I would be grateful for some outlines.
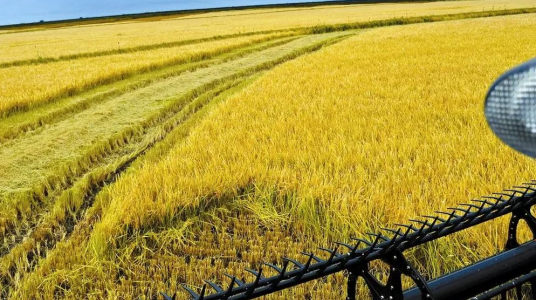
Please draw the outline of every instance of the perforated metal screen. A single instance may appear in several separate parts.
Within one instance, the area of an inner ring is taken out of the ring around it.
[[[486,99],[485,108],[485,114],[489,125],[497,136],[504,142],[515,149],[523,153],[532,157],[536,157],[536,58],[509,71],[501,76],[493,85],[489,91]]]

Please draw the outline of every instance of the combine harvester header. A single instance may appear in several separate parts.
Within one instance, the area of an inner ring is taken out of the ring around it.
[[[474,200],[469,204],[462,204],[445,212],[437,212],[435,216],[425,216],[417,220],[412,220],[412,225],[398,225],[398,229],[384,229],[384,233],[370,233],[368,239],[353,239],[352,243],[336,243],[338,247],[331,249],[319,248],[326,253],[326,258],[321,258],[312,253],[304,253],[305,258],[301,261],[283,257],[281,266],[265,263],[264,268],[274,269],[277,275],[269,277],[263,276],[263,267],[256,270],[247,270],[255,276],[254,282],[245,283],[233,276],[227,275],[230,279],[230,284],[224,288],[208,280],[199,293],[184,285],[193,300],[247,300],[270,294],[339,272],[348,273],[347,300],[355,300],[357,279],[363,278],[373,300],[460,300],[465,299],[478,300],[491,299],[498,296],[506,300],[508,291],[514,290],[516,299],[536,298],[536,218],[530,209],[536,204],[536,180],[505,191]],[[536,60],[532,60],[504,74],[492,86],[486,98],[485,113],[490,127],[504,142],[523,153],[536,156]],[[507,241],[504,252],[441,277],[427,281],[404,256],[404,251],[505,215],[510,215]],[[381,283],[370,271],[369,263],[380,260],[389,266],[389,274],[386,284]],[[523,244],[518,243],[517,229],[521,220],[525,221],[533,235],[533,240]],[[409,277],[415,284],[414,288],[403,290],[402,275]],[[207,294],[208,285],[216,292]],[[162,292],[166,300],[175,299]],[[521,289],[524,285],[531,289]]]

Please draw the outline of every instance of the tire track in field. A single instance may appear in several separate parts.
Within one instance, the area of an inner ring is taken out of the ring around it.
[[[22,112],[30,110],[62,99],[79,95],[90,89],[120,81],[140,74],[162,69],[172,66],[207,60],[225,53],[229,53],[242,48],[268,41],[296,35],[287,33],[268,34],[244,38],[240,37],[228,40],[212,42],[206,42],[200,45],[193,44],[167,48],[165,56],[159,56],[163,54],[159,49],[147,53],[149,57],[147,63],[139,62],[144,59],[139,54],[125,53],[109,56],[110,69],[99,75],[98,69],[106,68],[105,59],[85,58],[79,60],[59,61],[47,66],[40,65],[24,67],[16,67],[0,70],[4,78],[10,78],[2,88],[12,89],[15,84],[14,79],[25,81],[19,74],[32,73],[32,85],[25,84],[23,88],[27,90],[27,95],[21,98],[26,92],[16,93],[1,102],[0,119]],[[73,76],[74,81],[55,83],[58,75],[62,78],[66,76]],[[81,68],[88,72],[89,76],[75,80],[79,74],[76,70]],[[57,77],[44,76],[41,83],[37,82],[34,74],[43,73],[56,76]],[[214,49],[206,45],[216,43]],[[92,67],[93,64],[99,64],[98,68]],[[171,52],[179,53],[176,55],[170,55]],[[37,92],[31,92],[35,86]],[[76,66],[71,65],[73,61]],[[182,52],[184,48],[186,52]]]
[[[54,248],[58,242],[69,239],[74,232],[79,226],[91,228],[100,214],[100,205],[93,207],[97,195],[102,188],[115,182],[121,173],[127,169],[141,156],[151,149],[153,145],[166,138],[167,134],[160,133],[141,140],[136,143],[137,147],[132,153],[121,156],[120,152],[112,155],[117,161],[97,168],[88,173],[71,187],[63,191],[61,195],[57,197],[53,207],[48,209],[39,217],[29,233],[15,244],[7,251],[0,251],[0,299],[7,299],[12,288],[16,287],[17,282],[27,274],[33,271],[41,259],[45,259],[50,250]],[[185,125],[184,131],[188,132],[191,127],[195,125],[196,121],[190,122],[190,118],[199,114],[200,116],[193,118],[199,120],[208,111],[204,107],[222,94],[237,87],[247,85],[256,74],[238,78],[232,82],[223,84],[193,100],[187,107],[163,124],[150,128],[148,132],[153,133],[158,132],[163,128],[165,133],[169,133],[180,126]],[[55,209],[62,207],[57,202],[77,194],[77,187],[88,185],[87,189],[83,195],[78,207],[71,207],[61,221],[56,220]],[[97,181],[84,180],[100,173],[101,175]]]
[[[299,30],[285,29],[280,30],[273,30],[259,31],[222,35],[204,38],[166,42],[163,43],[151,44],[136,46],[119,49],[114,49],[90,52],[87,52],[72,54],[61,55],[57,57],[41,57],[33,59],[16,60],[0,63],[0,69],[17,66],[34,65],[44,64],[68,60],[112,55],[154,50],[158,49],[189,45],[212,41],[216,41],[239,37],[244,37],[265,34],[289,32],[289,35],[297,35]]]
[[[208,67],[217,64],[230,61],[258,51],[264,50],[268,48],[281,45],[291,41],[298,37],[287,37],[248,46],[226,53],[221,54],[213,58],[191,63],[175,65],[158,70],[140,74],[133,77],[124,79],[118,82],[95,87],[86,91],[82,94],[50,103],[46,103],[29,111],[24,111],[14,114],[7,118],[0,118],[0,145],[5,142],[16,138],[25,133],[37,134],[39,128],[45,125],[50,125],[67,118],[91,106],[108,100],[112,98],[152,84],[160,80],[179,75],[185,72]]]
[[[286,44],[264,50],[233,61],[179,75],[117,97],[101,105],[97,105],[46,128],[38,135],[23,137],[0,147],[0,156],[11,156],[8,160],[0,162],[0,212],[4,218],[2,235],[5,241],[12,240],[13,244],[1,251],[0,265],[5,271],[0,273],[0,282],[8,287],[19,278],[21,254],[26,262],[23,273],[34,268],[38,260],[59,241],[68,236],[86,209],[90,207],[95,196],[105,184],[114,181],[116,176],[128,167],[131,162],[187,119],[196,109],[183,113],[188,106],[194,105],[200,93],[219,93],[232,87],[256,73],[305,53],[318,49],[323,45],[339,40],[349,34],[331,33],[322,35],[306,36]],[[68,202],[64,208],[65,215],[59,224],[49,226],[43,220],[55,211],[55,200],[62,199],[62,192],[66,192],[68,201],[80,201],[72,212]],[[28,192],[33,186],[44,185],[44,198]],[[31,203],[22,203],[16,194],[35,196]],[[8,212],[11,205],[20,205],[13,211],[15,218],[10,220]],[[80,184],[85,189],[82,194],[69,191]],[[49,172],[59,165],[64,166],[62,174]],[[85,169],[78,173],[72,169],[81,168],[81,162],[86,163]],[[27,241],[38,235],[44,242]],[[104,152],[95,153],[95,146]],[[37,244],[38,254],[33,252]],[[55,177],[63,177],[57,182]],[[20,225],[26,223],[26,228]]]
[[[167,106],[184,105],[175,100],[198,88],[233,75],[285,57],[300,49],[340,36],[340,32],[329,34],[306,36],[286,44],[261,51],[236,60],[186,73],[160,81],[148,86],[119,96],[109,100],[105,103],[91,107],[69,118],[56,123],[43,129],[40,134],[21,138],[14,141],[10,141],[0,146],[0,157],[6,158],[0,161],[0,199],[4,198],[11,194],[21,192],[47,179],[47,171],[55,169],[66,162],[76,160],[83,157],[83,153],[88,151],[94,145],[107,140],[118,134],[126,137],[125,130],[132,129],[154,119],[156,115]]]

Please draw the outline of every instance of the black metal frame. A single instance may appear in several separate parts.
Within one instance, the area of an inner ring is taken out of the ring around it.
[[[520,220],[525,220],[536,239],[536,217],[530,213],[531,208],[536,202],[536,180],[532,182],[474,200],[469,204],[462,204],[457,207],[449,208],[451,212],[436,212],[437,216],[424,216],[408,225],[397,224],[397,229],[384,229],[385,233],[369,233],[370,240],[353,238],[354,244],[336,243],[338,247],[334,249],[319,248],[329,253],[329,258],[323,259],[308,252],[304,263],[285,257],[281,267],[266,263],[264,265],[276,271],[278,275],[264,278],[262,266],[259,270],[246,270],[256,276],[252,283],[245,283],[233,276],[228,276],[232,281],[226,289],[208,280],[199,293],[184,285],[193,300],[246,300],[263,296],[336,273],[344,271],[348,272],[347,300],[355,300],[357,279],[362,277],[370,291],[373,300],[420,300],[466,299],[472,297],[477,300],[490,299],[499,294],[505,299],[505,291],[515,288],[520,292],[520,286],[527,283],[532,284],[532,297],[536,300],[536,240],[522,245],[517,241],[517,228]],[[406,250],[508,214],[512,214],[506,251],[498,255],[427,283],[402,253]],[[389,265],[390,273],[386,284],[382,284],[369,272],[368,264],[378,259]],[[415,283],[416,287],[407,291],[402,291],[401,275],[409,276]],[[215,293],[207,295],[207,284],[214,289]],[[162,293],[166,300],[175,299],[166,294]],[[347,252],[339,252],[339,248],[346,248]]]

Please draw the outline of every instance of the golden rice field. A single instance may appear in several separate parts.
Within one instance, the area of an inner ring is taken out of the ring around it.
[[[76,93],[102,84],[123,79],[133,74],[137,74],[171,65],[209,59],[213,56],[245,46],[280,37],[288,36],[288,33],[274,33],[232,38],[196,44],[165,48],[148,51],[142,51],[120,54],[115,54],[102,57],[91,57],[36,65],[14,66],[0,70],[0,94],[5,95],[0,104],[0,113],[39,104]]]
[[[532,1],[477,0],[382,4],[363,4],[243,10],[148,18],[136,21],[66,26],[58,28],[37,27],[0,30],[0,182],[0,299],[159,299],[159,291],[178,292],[184,282],[198,289],[205,279],[226,283],[224,273],[233,274],[246,281],[254,279],[243,268],[257,268],[262,262],[279,263],[282,256],[299,257],[299,253],[349,239],[449,207],[533,179],[536,163],[502,144],[488,128],[482,109],[485,93],[495,78],[506,70],[536,55],[536,10]],[[507,238],[507,219],[503,218],[406,252],[426,278],[433,278],[501,251]],[[345,297],[345,274],[340,274],[267,296],[262,299],[340,299]],[[176,299],[188,299],[186,293],[179,292]],[[360,287],[359,296],[366,297],[366,290]]]
[[[15,61],[39,60],[84,54],[88,56],[100,55],[104,52],[119,52],[138,47],[164,47],[170,44],[229,35],[238,35],[250,32],[293,29],[299,27],[355,22],[427,15],[435,15],[535,7],[534,0],[470,0],[468,1],[445,1],[413,4],[403,3],[372,5],[358,5],[320,6],[307,8],[263,9],[240,11],[219,12],[175,18],[166,18],[159,21],[149,18],[153,22],[145,22],[141,19],[131,22],[122,22],[106,26],[101,24],[66,27],[54,30],[19,32],[8,31],[4,34],[0,33],[0,63],[11,63]]]

